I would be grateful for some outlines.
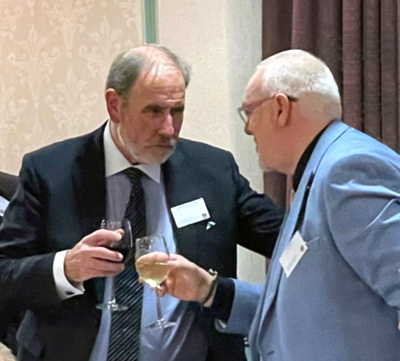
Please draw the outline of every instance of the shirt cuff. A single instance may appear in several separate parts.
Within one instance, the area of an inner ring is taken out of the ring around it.
[[[57,292],[61,300],[65,300],[72,297],[83,294],[85,290],[82,283],[78,284],[77,287],[73,286],[68,280],[65,275],[64,270],[64,261],[66,254],[68,250],[64,251],[56,252],[55,258],[53,264],[53,275],[56,287]]]
[[[229,278],[218,276],[216,281],[217,283],[216,293],[215,294],[211,309],[215,318],[225,322],[229,319],[231,312],[233,304],[235,293],[235,286],[233,280]]]

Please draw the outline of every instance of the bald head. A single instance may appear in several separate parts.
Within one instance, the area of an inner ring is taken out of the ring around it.
[[[281,52],[266,59],[259,64],[256,72],[253,78],[256,80],[259,87],[258,92],[264,96],[272,96],[278,93],[284,93],[300,100],[299,106],[304,114],[310,116],[318,114],[319,120],[328,122],[335,118],[341,117],[341,102],[338,87],[330,70],[324,62],[306,51],[295,49]]]
[[[319,59],[307,52],[300,50],[289,50],[277,54],[261,62],[248,84],[242,107],[248,118],[246,129],[247,133],[254,136],[262,167],[266,169],[271,168],[287,174],[293,174],[300,158],[304,151],[317,134],[329,123],[334,119],[341,117],[341,106],[340,97],[337,85],[332,74],[326,65]]]
[[[142,70],[146,70],[149,75],[155,75],[170,70],[179,70],[184,78],[185,86],[188,86],[190,79],[190,66],[182,59],[176,55],[166,47],[158,45],[147,45],[131,49],[119,55],[112,63],[106,82],[106,89],[114,89],[118,95],[124,97],[129,93]]]

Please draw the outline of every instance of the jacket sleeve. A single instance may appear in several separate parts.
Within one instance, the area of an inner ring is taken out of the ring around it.
[[[398,160],[388,159],[381,155],[367,155],[363,154],[344,158],[327,174],[323,195],[326,206],[328,223],[334,242],[342,256],[359,276],[373,291],[381,296],[387,304],[399,310],[400,305],[400,175]]]
[[[248,180],[241,175],[232,155],[231,158],[233,177],[237,188],[237,206],[238,228],[239,233],[238,244],[246,248],[256,252],[269,258],[271,257],[279,232],[284,215],[284,210],[276,206],[266,195],[255,192],[250,186]]]
[[[239,169],[232,156],[231,157],[233,175],[237,188],[237,206],[238,228],[239,234],[238,243],[247,248],[267,257],[271,257],[279,232],[284,215],[284,211],[274,205],[272,201],[266,196],[258,193],[251,189],[248,181],[239,173]],[[215,324],[217,329],[222,332],[245,335],[249,332],[252,321],[255,315],[260,298],[263,289],[263,285],[256,285],[233,279],[234,285],[234,298],[228,321],[224,323],[219,320],[215,320]]]
[[[215,321],[216,329],[224,333],[239,334],[244,336],[248,335],[252,322],[256,313],[257,307],[262,293],[263,287],[262,285],[257,285],[251,284],[237,280],[233,280],[235,285],[235,296],[229,319],[226,323],[216,320]]]
[[[55,253],[50,253],[46,238],[45,209],[44,205],[46,201],[47,194],[41,181],[30,162],[30,157],[25,155],[20,174],[20,184],[4,215],[3,223],[0,228],[0,287],[1,291],[0,298],[5,303],[11,300],[17,305],[24,308],[31,308],[40,307],[59,302],[54,282],[52,269]]]

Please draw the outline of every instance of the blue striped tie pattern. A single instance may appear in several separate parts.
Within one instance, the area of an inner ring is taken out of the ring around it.
[[[110,340],[108,354],[108,361],[135,361],[139,360],[140,329],[142,306],[143,285],[138,282],[138,275],[135,268],[135,257],[131,256],[123,271],[115,280],[115,292],[117,302],[130,307],[125,311],[113,313],[110,334]],[[133,240],[146,235],[146,219],[144,193],[141,183],[142,171],[135,168],[129,168],[123,172],[128,176],[132,183],[132,189],[130,197],[125,213],[125,218],[131,221],[132,234]]]

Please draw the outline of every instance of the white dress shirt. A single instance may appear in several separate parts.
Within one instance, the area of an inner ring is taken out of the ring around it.
[[[153,292],[145,284],[143,292],[143,299],[141,328],[140,361],[156,360],[161,361],[186,361],[190,355],[196,355],[196,361],[206,360],[207,343],[204,335],[199,329],[195,321],[196,316],[187,302],[181,302],[177,299],[167,295],[162,298],[162,307],[164,318],[176,322],[175,326],[168,329],[168,332],[159,332],[147,327],[157,320],[156,298]],[[146,174],[142,179],[146,208],[146,235],[163,235],[166,240],[170,253],[176,253],[176,249],[171,218],[167,205],[162,173],[160,165],[139,165],[135,166]],[[107,124],[104,133],[105,171],[106,183],[106,219],[122,219],[128,202],[132,186],[131,181],[122,171],[132,166],[117,148],[111,137],[109,124]],[[64,274],[63,267],[66,250],[56,254],[53,270],[58,292],[62,300],[84,293],[82,285],[77,288],[70,284]],[[107,357],[109,334],[112,313],[103,309],[100,327],[92,353],[90,361],[105,361]],[[106,279],[104,295],[104,303],[110,298],[111,288],[110,282]]]
[[[9,201],[4,198],[5,197],[0,196],[0,217],[2,217],[8,205]]]

